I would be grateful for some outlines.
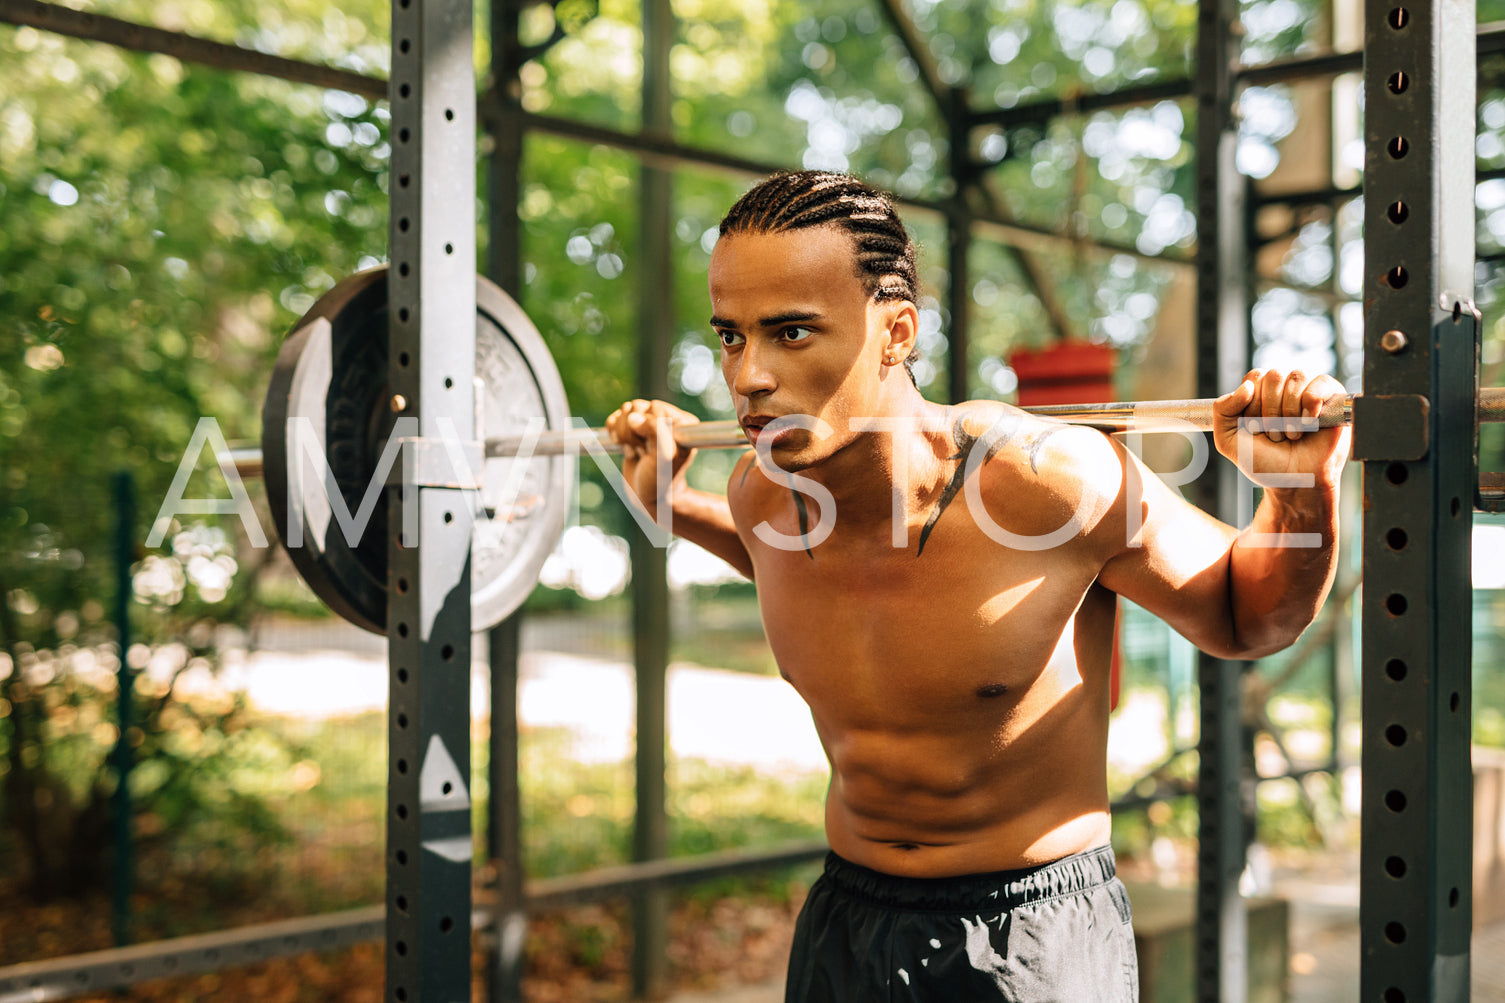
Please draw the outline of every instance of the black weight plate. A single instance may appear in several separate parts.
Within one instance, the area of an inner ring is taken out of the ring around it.
[[[263,452],[267,492],[278,531],[292,560],[313,591],[345,619],[374,632],[385,633],[387,575],[388,491],[381,489],[368,521],[350,541],[313,476],[305,476],[289,495],[292,419],[308,419],[348,513],[356,517],[394,423],[388,384],[386,269],[378,268],[348,277],[323,296],[297,324],[280,351],[263,410]],[[567,516],[570,465],[566,456],[487,460],[472,548],[472,625],[478,631],[501,621],[527,598]],[[484,438],[522,434],[541,417],[549,430],[569,427],[568,408],[559,374],[540,335],[522,310],[495,285],[478,276],[476,341],[477,417]],[[302,544],[290,545],[291,517],[300,520]]]

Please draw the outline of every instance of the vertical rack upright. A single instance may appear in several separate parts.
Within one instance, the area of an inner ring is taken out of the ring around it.
[[[1361,894],[1362,998],[1390,1003],[1467,1000],[1471,919],[1471,598],[1470,547],[1475,469],[1478,325],[1473,301],[1476,14],[1471,0],[1368,0],[1365,21],[1365,392],[1355,405],[1355,457],[1364,461],[1363,709]]]
[[[454,1003],[470,998],[472,836],[470,811],[469,688],[471,643],[470,556],[474,497],[455,476],[405,461],[401,484],[389,487],[387,627],[390,671],[387,848],[387,1001]],[[470,0],[393,0],[392,21],[389,319],[389,406],[399,418],[417,418],[417,435],[425,441],[474,439],[475,299],[475,85],[472,12]],[[404,450],[404,461],[434,452]]]
[[[1199,0],[1195,86],[1197,189],[1197,394],[1212,398],[1239,384],[1247,368],[1249,334],[1249,240],[1247,182],[1236,166],[1238,130],[1234,113],[1235,71],[1239,57],[1237,0]],[[1249,742],[1241,712],[1242,677],[1248,663],[1198,653],[1200,711],[1195,970],[1196,999],[1221,1003],[1241,1003],[1248,995],[1247,910],[1239,886],[1252,828],[1252,779],[1248,765]],[[1239,525],[1238,473],[1232,464],[1215,463],[1200,478],[1199,504],[1227,523]]]

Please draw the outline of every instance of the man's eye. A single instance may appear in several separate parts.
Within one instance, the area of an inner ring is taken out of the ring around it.
[[[811,329],[803,327],[790,327],[783,330],[783,337],[786,342],[801,342],[810,338],[814,333]]]
[[[743,343],[743,337],[739,334],[735,332],[727,330],[718,330],[717,334],[721,342],[724,347],[734,347]]]

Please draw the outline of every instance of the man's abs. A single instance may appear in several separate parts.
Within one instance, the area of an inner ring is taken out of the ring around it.
[[[1105,711],[1085,705],[1098,702],[1079,686],[1047,715],[1016,734],[1006,727],[993,732],[977,732],[964,728],[945,734],[822,733],[833,768],[826,808],[826,830],[832,849],[842,857],[882,873],[912,877],[940,877],[1033,867],[1109,842],[1110,832],[1105,773]]]

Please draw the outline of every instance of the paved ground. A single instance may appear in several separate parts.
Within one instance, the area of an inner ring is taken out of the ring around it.
[[[825,770],[825,763],[806,708],[782,680],[685,665],[672,666],[669,681],[669,728],[673,750],[680,756],[750,764],[783,774]],[[613,761],[629,754],[634,704],[630,670],[613,648],[621,632],[570,621],[529,620],[525,630],[519,712],[525,726],[563,728],[573,733],[572,755]],[[386,705],[385,640],[334,620],[316,623],[276,622],[256,637],[257,652],[228,666],[224,679],[246,690],[254,703],[277,712],[315,716],[378,709]],[[1291,1003],[1350,1003],[1358,998],[1360,961],[1356,860],[1337,859],[1319,873],[1276,873],[1272,891],[1291,902]],[[1163,723],[1151,708],[1128,701],[1116,714],[1109,754],[1116,762],[1153,761],[1163,753]],[[1475,933],[1471,956],[1473,1003],[1505,1003],[1505,921]],[[782,982],[674,996],[671,1003],[782,1003]],[[484,667],[477,665],[474,705],[478,712],[486,706]]]

